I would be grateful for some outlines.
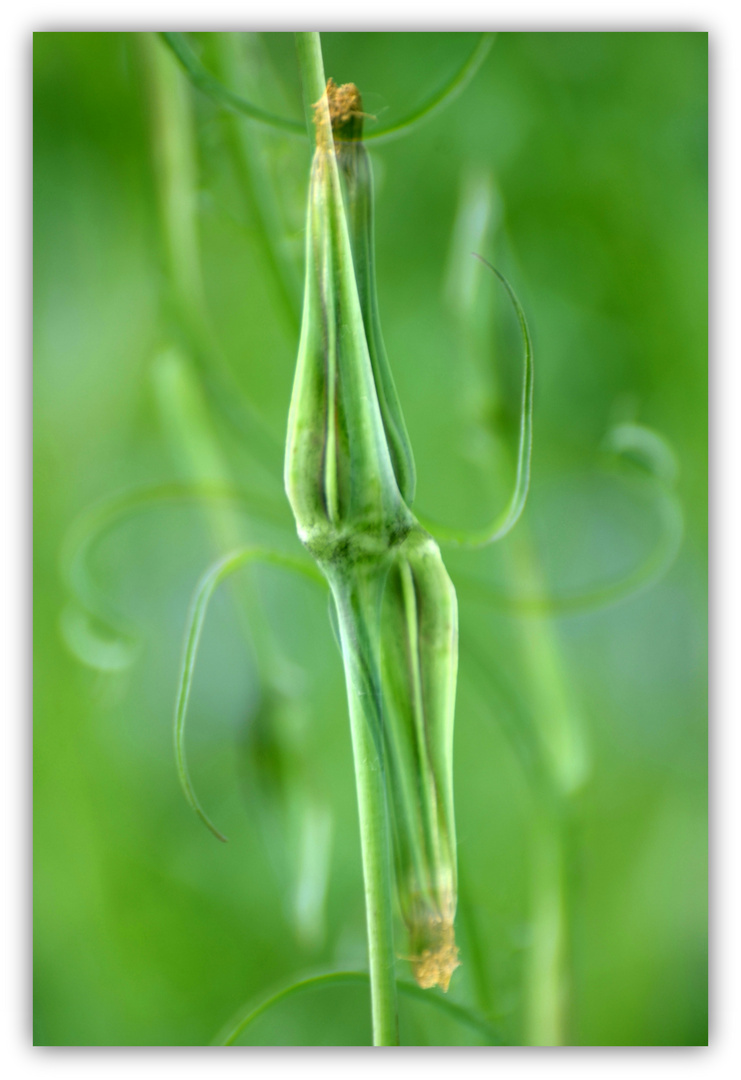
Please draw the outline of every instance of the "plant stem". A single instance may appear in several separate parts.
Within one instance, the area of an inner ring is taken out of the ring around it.
[[[384,775],[366,716],[357,694],[349,690],[350,715],[360,827],[366,910],[374,1046],[399,1046],[391,897],[392,873],[389,845],[389,830]]]
[[[225,133],[239,181],[239,186],[251,224],[255,231],[277,298],[281,305],[291,338],[299,332],[301,306],[301,285],[296,265],[286,245],[287,230],[277,196],[275,184],[269,165],[274,134],[231,111],[225,111],[223,118]],[[258,97],[262,73],[258,60],[258,48],[253,39],[258,35],[241,35],[246,41],[240,42],[234,33],[215,34],[217,58],[222,81],[251,97]],[[249,53],[243,57],[244,48],[249,48]]]
[[[359,814],[366,910],[374,1046],[399,1045],[392,902],[393,877],[382,736],[379,641],[380,637],[380,606],[387,567],[378,566],[364,571],[357,566],[350,577],[337,573],[331,581],[338,617],[347,687]],[[307,127],[312,146],[314,142],[313,105],[322,98],[326,84],[319,33],[296,33]]]
[[[571,879],[570,840],[565,823],[576,811],[575,799],[587,776],[589,765],[584,733],[561,655],[556,629],[548,619],[518,619],[511,631],[523,661],[533,722],[532,733],[539,769],[529,779],[533,796],[531,875],[531,913],[533,936],[526,970],[525,1044],[540,1046],[562,1045],[568,1040],[571,1017],[571,943],[573,888]],[[470,357],[467,376],[473,389],[468,399],[471,425],[481,425],[483,418],[497,415],[499,391],[491,375],[485,376],[494,347],[488,300],[484,306],[468,253],[492,248],[497,221],[497,199],[493,177],[470,169],[463,182],[448,278],[448,303],[457,322],[464,355]],[[547,596],[547,588],[525,521],[520,521],[515,532],[500,551],[506,577],[538,596]],[[506,439],[492,429],[490,450],[481,463],[490,470],[492,457],[500,463],[504,491],[515,468]]]
[[[374,1046],[399,1045],[392,904],[392,871],[384,757],[381,735],[381,699],[378,650],[373,645],[379,641],[380,604],[386,572],[379,569],[352,583],[343,578],[331,583],[337,609],[347,688],[359,815],[366,909]],[[367,625],[368,614],[376,624]]]
[[[202,341],[205,331],[205,297],[201,269],[196,211],[198,194],[196,142],[190,103],[190,90],[170,52],[152,33],[139,34],[140,47],[146,63],[152,108],[152,140],[168,277],[178,316],[182,318],[190,333]]]
[[[320,100],[325,90],[326,84],[321,47],[320,34],[316,32],[297,32],[295,36],[303,91],[303,98],[307,129],[310,141],[313,147],[315,132],[313,118],[313,105]]]

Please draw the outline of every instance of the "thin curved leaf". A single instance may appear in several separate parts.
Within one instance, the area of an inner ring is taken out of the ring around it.
[[[638,481],[650,496],[660,521],[661,531],[657,542],[645,558],[627,574],[591,588],[565,595],[520,595],[501,592],[493,585],[462,573],[455,573],[456,584],[475,597],[511,614],[520,615],[577,614],[602,608],[645,590],[663,577],[673,563],[679,551],[684,533],[684,516],[681,503],[672,486],[677,476],[677,463],[671,449],[658,433],[639,424],[620,424],[610,432],[604,442],[605,449],[644,473]]]
[[[212,483],[185,484],[174,482],[130,489],[102,500],[89,508],[75,521],[64,540],[60,555],[60,573],[70,599],[61,616],[60,627],[65,643],[79,660],[92,668],[105,671],[122,670],[133,662],[138,649],[138,634],[112,606],[94,580],[89,563],[94,548],[111,530],[140,512],[168,505],[221,501],[238,503],[246,510],[259,508],[261,515],[275,517],[264,498],[228,485]]]
[[[481,33],[479,40],[473,50],[461,66],[445,84],[426,98],[421,104],[398,120],[387,126],[368,133],[365,138],[372,141],[387,141],[405,132],[423,119],[427,119],[439,110],[452,102],[468,85],[481,67],[489,52],[496,34],[492,32]]]
[[[305,124],[301,121],[268,112],[226,87],[204,67],[189,45],[185,33],[164,33],[160,35],[176,56],[194,86],[217,103],[242,114],[255,121],[280,129],[289,135],[305,134]],[[495,35],[490,32],[481,34],[478,42],[470,54],[444,85],[430,95],[418,106],[398,120],[367,135],[367,139],[377,141],[396,137],[451,102],[468,84],[480,68],[489,52]]]
[[[261,1016],[276,1006],[298,994],[321,986],[334,985],[369,985],[368,973],[357,971],[347,971],[319,975],[299,981],[277,992],[251,1010],[234,1025],[229,1025],[214,1041],[212,1045],[230,1046]],[[397,987],[401,995],[429,1004],[469,1027],[480,1032],[490,1040],[489,1045],[503,1045],[502,1037],[495,1027],[482,1016],[473,1010],[453,1002],[436,993],[424,990],[414,984],[404,981],[397,981]]]
[[[174,730],[175,753],[180,782],[187,800],[201,820],[217,839],[223,842],[227,839],[213,824],[203,809],[195,793],[188,771],[184,746],[185,723],[198,649],[209,602],[218,585],[231,574],[250,562],[261,562],[297,572],[315,582],[324,585],[324,579],[318,570],[306,560],[282,554],[269,549],[250,547],[233,552],[221,558],[208,569],[199,582],[194,593],[186,625],[185,641],[175,709]]]
[[[495,274],[506,290],[518,319],[524,346],[524,363],[517,462],[514,488],[508,504],[493,520],[481,529],[471,530],[459,530],[450,528],[420,516],[419,520],[430,533],[440,542],[463,547],[474,548],[485,546],[501,539],[509,533],[518,521],[524,509],[529,488],[532,451],[534,368],[532,343],[524,312],[514,291],[504,276],[482,256],[474,254],[476,258]]]
[[[218,103],[243,114],[254,120],[285,131],[291,134],[304,134],[305,130],[303,122],[271,113],[255,105],[240,95],[234,93],[208,72],[191,48],[184,33],[162,32],[161,36],[183,67],[189,78],[195,87]]]

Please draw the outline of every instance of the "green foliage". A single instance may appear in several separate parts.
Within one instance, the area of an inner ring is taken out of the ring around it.
[[[386,344],[415,457],[418,513],[476,531],[512,491],[521,402],[517,324],[469,253],[474,250],[507,275],[527,312],[538,358],[532,479],[527,509],[511,536],[474,554],[450,549],[445,558],[460,601],[461,644],[455,762],[461,960],[447,1002],[494,1019],[504,1044],[558,1037],[582,1044],[695,1044],[707,1041],[706,862],[706,321],[707,41],[705,34],[502,34],[464,93],[405,137],[375,144],[378,295]],[[238,1004],[311,970],[359,969],[365,961],[361,868],[342,675],[322,598],[268,569],[244,569],[258,602],[238,602],[279,644],[260,659],[246,644],[230,593],[213,597],[189,700],[189,754],[197,790],[232,842],[216,845],[184,806],[172,761],[170,720],[189,596],[204,567],[241,544],[301,555],[287,515],[242,514],[241,501],[208,498],[118,518],[86,552],[83,595],[58,576],[59,551],[84,509],[115,492],[192,486],[196,478],[166,431],[152,386],[153,357],[182,345],[209,399],[214,435],[231,477],[207,482],[275,504],[296,347],[297,309],[291,283],[303,264],[306,144],[223,110],[177,75],[193,132],[193,213],[213,351],[197,318],[186,333],[172,282],[150,144],[151,106],[137,34],[51,34],[34,38],[34,260],[35,1042],[50,1045],[207,1044]],[[322,939],[298,941],[271,846],[243,784],[254,773],[251,738],[279,692],[311,707],[298,732],[302,767],[331,805],[335,825]],[[366,108],[385,128],[436,93],[478,47],[478,34],[322,34],[328,75],[359,83]],[[293,35],[198,35],[187,38],[206,70],[267,113],[301,116]],[[297,996],[276,1016],[280,1041],[369,1039],[366,991],[337,987],[336,1026],[320,993]],[[468,1045],[475,1034],[417,1002],[402,994],[402,1039]],[[562,943],[571,975],[558,1000],[535,993]],[[568,901],[565,939],[550,938],[556,883]],[[212,519],[235,508],[236,541],[223,549]],[[607,430],[621,466],[613,478],[602,455]],[[74,627],[57,628],[72,593]],[[639,566],[641,593],[623,588]],[[665,440],[682,468],[669,471]]]
[[[369,978],[366,972],[335,972],[308,978],[279,991],[250,1010],[235,1023],[231,1025],[214,1041],[214,1045],[233,1045],[259,1017],[296,995],[324,986],[368,985]],[[435,993],[426,993],[415,984],[399,981],[398,990],[404,996],[421,1001],[453,1018],[459,1023],[487,1037],[486,1045],[502,1045],[500,1036],[495,1027],[473,1010],[462,1007]]]
[[[257,561],[284,568],[306,576],[312,580],[322,583],[321,576],[313,572],[312,564],[269,550],[248,548],[230,554],[221,559],[208,570],[199,583],[194,595],[186,626],[185,645],[175,710],[175,743],[178,772],[183,790],[189,803],[203,822],[218,840],[226,841],[226,837],[216,828],[202,808],[193,789],[187,767],[184,744],[185,722],[199,644],[209,602],[218,585],[232,574],[250,562]]]
[[[304,128],[300,121],[270,113],[260,108],[222,84],[205,69],[189,45],[185,33],[162,33],[163,38],[183,66],[194,86],[212,98],[216,102],[259,122],[293,134],[303,134]],[[386,139],[402,133],[408,128],[442,108],[462,92],[477,72],[488,55],[495,34],[483,32],[474,48],[462,64],[443,85],[427,96],[419,105],[391,123],[371,131],[367,137],[373,140]]]

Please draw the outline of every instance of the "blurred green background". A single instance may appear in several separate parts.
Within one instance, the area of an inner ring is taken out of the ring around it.
[[[197,578],[232,535],[301,553],[281,487],[281,456],[297,343],[309,142],[232,115],[192,88],[158,39],[137,34],[43,33],[34,35],[34,683],[34,1023],[36,1044],[190,1045],[208,1043],[242,1006],[307,973],[365,965],[364,911],[351,756],[341,665],[320,591],[271,569],[248,575],[218,595],[208,615],[188,719],[191,772],[202,802],[231,841],[220,846],[199,823],[178,789],[170,727],[186,613]],[[503,33],[468,88],[450,105],[394,140],[371,147],[377,186],[377,270],[383,332],[418,462],[417,508],[442,522],[477,527],[506,496],[515,444],[521,347],[496,284],[471,269],[474,246],[504,270],[520,294],[533,332],[537,368],[532,495],[522,524],[506,542],[480,554],[445,554],[459,593],[461,635],[455,773],[461,892],[458,926],[462,961],[449,996],[489,1015],[509,1044],[532,1041],[533,974],[550,827],[527,751],[539,732],[571,731],[568,828],[561,830],[566,936],[563,1041],[579,1044],[701,1044],[707,1042],[707,35],[697,33]],[[513,594],[537,587],[565,596],[626,574],[657,542],[655,507],[604,467],[600,447],[613,424],[636,422],[658,431],[677,457],[685,530],[678,557],[663,579],[634,596],[566,616],[526,617],[487,600],[470,578]],[[139,486],[226,478],[254,493],[255,514],[167,502],[124,517],[90,550],[90,569],[102,594],[139,637],[129,665],[75,616],[60,564],[64,538],[91,503]],[[328,33],[322,37],[327,75],[359,84],[372,127],[393,122],[447,80],[477,43],[478,34]],[[158,84],[192,122],[195,208],[210,339],[193,348],[163,229]],[[270,111],[303,119],[295,46],[291,34],[189,35],[203,63]],[[264,1044],[363,1044],[371,1038],[366,990],[321,989],[291,1001],[253,1026],[247,1041]],[[470,1044],[480,1037],[424,1004],[402,1001],[403,1042]],[[270,641],[272,691],[259,686],[260,652]]]

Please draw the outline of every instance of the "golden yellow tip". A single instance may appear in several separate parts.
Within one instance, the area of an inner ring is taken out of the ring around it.
[[[361,96],[355,84],[351,83],[338,86],[331,77],[327,83],[325,94],[314,106],[314,118],[318,140],[321,138],[322,127],[326,122],[326,111],[328,107],[332,131],[336,138],[348,140],[361,138],[363,117]]]
[[[447,993],[452,973],[460,965],[458,948],[455,943],[454,928],[452,921],[440,919],[430,923],[427,929],[427,936],[430,941],[430,946],[423,949],[419,955],[410,958],[414,977],[418,985],[424,990],[438,986]]]

